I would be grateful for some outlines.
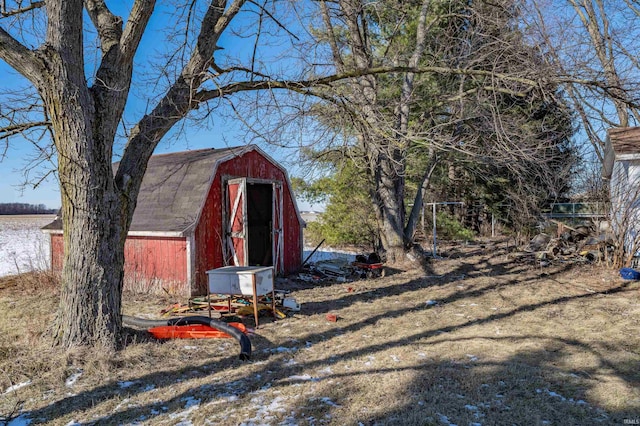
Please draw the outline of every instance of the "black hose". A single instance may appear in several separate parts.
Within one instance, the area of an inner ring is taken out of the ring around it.
[[[240,330],[224,322],[204,316],[192,316],[177,318],[154,320],[122,315],[123,325],[142,328],[148,328],[160,326],[187,325],[193,325],[195,324],[206,325],[224,332],[230,335],[238,341],[240,345],[240,353],[239,358],[244,361],[249,360],[251,356],[252,350],[250,339]]]

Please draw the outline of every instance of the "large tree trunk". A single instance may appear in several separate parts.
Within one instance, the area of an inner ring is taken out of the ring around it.
[[[393,131],[385,129],[384,113],[380,112],[378,101],[378,83],[374,75],[366,75],[358,78],[354,86],[353,103],[361,113],[362,124],[359,125],[359,137],[364,155],[368,162],[368,170],[375,184],[371,196],[376,214],[381,240],[389,263],[403,262],[406,258],[407,248],[411,245],[415,222],[409,222],[411,229],[407,230],[405,226],[406,215],[404,202],[405,186],[406,150],[409,144],[407,137],[410,114],[410,103],[414,95],[413,87],[415,75],[407,72],[402,79],[402,95],[395,110],[396,118]],[[368,22],[366,18],[366,3],[361,0],[341,0],[339,3],[348,31],[349,44],[355,68],[362,70],[370,68],[374,65]],[[421,5],[415,48],[409,61],[408,66],[417,66],[423,54],[426,37],[426,18],[430,3],[426,0]],[[329,37],[335,66],[340,72],[351,59],[343,60],[336,39]],[[326,4],[322,2],[323,19],[329,33],[334,33]]]
[[[54,339],[56,343],[66,347],[78,345],[97,345],[113,349],[117,344],[121,329],[121,298],[123,277],[124,247],[118,203],[115,199],[113,191],[106,188],[105,182],[94,182],[96,186],[86,186],[79,182],[78,189],[73,195],[63,194],[63,210],[65,256],[62,277],[62,293],[54,330]],[[67,186],[74,185],[70,181]]]
[[[65,256],[62,277],[61,299],[53,331],[55,343],[68,347],[76,345],[98,345],[114,349],[121,329],[120,311],[124,256],[124,237],[127,233],[129,221],[121,216],[123,203],[115,186],[111,164],[113,140],[118,119],[107,119],[112,116],[118,117],[123,103],[113,102],[109,105],[97,105],[87,84],[82,61],[82,33],[74,27],[82,24],[82,0],[75,0],[58,3],[47,3],[50,21],[48,29],[48,45],[42,53],[48,68],[48,78],[38,85],[53,126],[54,141],[58,154],[58,168],[61,190]]]
[[[115,348],[121,328],[120,312],[124,257],[124,241],[128,228],[129,220],[122,215],[123,202],[115,185],[111,165],[111,143],[94,136],[93,101],[86,89],[67,80],[42,90],[54,127],[55,142],[58,152],[58,166],[61,189],[65,255],[62,276],[62,295],[53,332],[55,343],[68,347],[76,345],[100,345],[104,347]],[[60,106],[65,101],[64,111]]]
[[[440,161],[440,157],[436,155],[433,149],[430,152],[430,160],[423,176],[422,181],[415,195],[413,205],[407,219],[407,223],[404,229],[404,234],[405,242],[412,244],[415,233],[420,213],[423,211],[424,198],[424,194],[428,188],[431,180],[431,177]]]
[[[384,151],[380,151],[380,146],[375,156],[373,173],[375,177],[375,189],[372,195],[376,208],[383,247],[386,251],[387,262],[394,263],[403,261],[405,257],[404,222],[405,218],[404,197],[404,178],[402,170],[398,170],[397,155]]]

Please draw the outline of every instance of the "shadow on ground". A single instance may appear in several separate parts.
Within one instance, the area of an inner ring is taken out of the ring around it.
[[[377,304],[386,308],[362,312],[357,319],[335,324],[329,331],[310,328],[304,336],[277,344],[259,332],[253,337],[254,357],[248,365],[237,361],[236,349],[213,362],[194,362],[182,368],[166,369],[159,365],[158,371],[138,378],[124,390],[115,381],[62,399],[27,414],[34,423],[52,421],[70,415],[81,415],[98,401],[115,398],[134,399],[136,395],[207,377],[213,379],[198,386],[183,385],[172,397],[141,404],[122,404],[118,411],[89,422],[93,424],[129,424],[133,422],[154,422],[154,418],[185,412],[192,406],[202,407],[208,404],[250,404],[258,391],[273,398],[287,387],[308,385],[309,380],[301,375],[324,370],[313,383],[342,383],[338,386],[323,386],[323,391],[303,407],[292,406],[266,420],[267,424],[314,424],[309,418],[324,419],[330,424],[397,425],[441,424],[526,425],[620,424],[626,420],[640,419],[640,401],[628,401],[616,409],[602,409],[593,393],[602,374],[631,388],[640,387],[639,355],[631,349],[613,361],[606,353],[610,344],[604,337],[599,340],[550,336],[546,334],[511,331],[499,335],[487,333],[487,325],[502,324],[505,320],[573,303],[581,303],[612,295],[636,296],[637,289],[622,281],[597,291],[591,290],[564,295],[557,294],[531,302],[508,299],[503,310],[483,312],[475,317],[454,317],[439,326],[418,326],[380,342],[367,342],[362,333],[383,321],[419,318],[434,310],[476,300],[491,292],[538,285],[541,279],[552,281],[571,270],[571,264],[533,271],[535,265],[509,260],[507,251],[495,247],[490,250],[475,248],[468,252],[450,250],[449,255],[457,257],[456,262],[440,269],[428,267],[416,278],[396,281],[387,279],[359,282],[363,291],[345,291],[346,283],[327,284],[326,299],[304,303],[300,318],[310,320],[331,311],[350,309],[360,304]],[[467,354],[464,358],[435,356],[428,351],[412,350],[413,357],[400,365],[378,365],[356,371],[332,371],[332,365],[372,357],[394,348],[465,347],[480,340],[488,348],[486,353]],[[384,381],[387,375],[410,377],[398,393],[389,395],[384,409],[379,406],[364,409],[356,415],[348,411],[348,403],[363,390],[356,376]],[[326,353],[308,360],[302,351],[329,344],[335,339],[352,335],[358,340],[354,347]],[[424,297],[426,290],[439,291],[442,296],[434,300],[418,300],[412,304],[391,303],[414,294]],[[590,368],[572,369],[572,359],[578,353],[593,359]],[[510,356],[495,361],[490,347],[504,346],[512,348]],[[214,379],[215,373],[224,369],[234,372],[235,380],[223,383]],[[289,412],[295,412],[295,423],[286,423]],[[238,424],[231,416],[228,421],[214,424]],[[266,421],[256,417],[256,424]],[[471,262],[471,256],[482,256]],[[341,420],[346,411],[350,417]],[[477,330],[469,335],[460,333]],[[481,278],[483,285],[474,282]]]

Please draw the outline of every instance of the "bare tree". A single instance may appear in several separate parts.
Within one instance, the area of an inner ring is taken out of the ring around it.
[[[140,64],[136,58],[152,15],[159,14],[155,0],[131,0],[127,17],[117,16],[113,8],[124,9],[125,5],[99,0],[31,1],[2,1],[0,13],[0,58],[28,80],[37,93],[37,102],[27,102],[24,112],[2,108],[0,138],[6,139],[44,126],[49,129],[57,156],[56,168],[60,182],[65,253],[60,304],[53,330],[55,342],[63,346],[96,345],[112,348],[117,346],[121,328],[121,298],[123,274],[124,246],[147,162],[161,139],[192,111],[199,109],[206,115],[216,107],[214,100],[222,100],[234,93],[278,87],[300,90],[314,82],[292,82],[271,78],[259,60],[260,28],[256,31],[253,18],[258,15],[288,37],[293,36],[274,16],[274,4],[266,1],[260,5],[244,0],[195,1],[165,5],[173,10],[174,23],[166,17],[170,26],[180,23],[169,58],[154,76],[147,75],[154,85],[145,87],[152,95],[142,117],[130,124],[124,114],[134,80],[151,71],[149,63]],[[222,34],[228,34],[236,21],[235,31],[255,43],[254,55],[243,62],[218,48]],[[126,138],[117,171],[111,171],[115,145],[120,130]],[[238,20],[238,15],[245,12],[250,16],[244,21]]]
[[[528,12],[524,15],[529,33],[536,41],[544,55],[556,69],[556,74],[564,80],[562,84],[566,98],[578,115],[583,133],[590,143],[597,158],[602,162],[605,148],[606,131],[610,128],[640,125],[640,64],[638,57],[640,50],[640,6],[636,0],[575,0],[555,1],[533,0],[526,2]],[[599,84],[590,84],[598,80]]]
[[[548,147],[569,134],[566,123],[553,122],[551,110],[564,108],[556,97],[556,85],[549,82],[550,69],[520,34],[517,27],[518,10],[514,2],[404,2],[386,1],[373,3],[359,0],[340,0],[335,2],[319,1],[317,41],[328,47],[327,61],[342,74],[355,71],[357,76],[324,92],[327,102],[310,112],[320,116],[326,126],[341,129],[343,150],[367,170],[373,184],[371,195],[384,247],[390,262],[404,260],[405,250],[411,246],[424,191],[437,164],[445,156],[457,153],[483,161],[503,164],[519,176],[524,185],[528,179],[540,179],[539,171],[551,180],[552,168],[531,168],[527,166],[552,161]],[[415,154],[428,158],[414,193],[412,211],[405,212],[407,159]],[[386,74],[360,71],[387,68]]]

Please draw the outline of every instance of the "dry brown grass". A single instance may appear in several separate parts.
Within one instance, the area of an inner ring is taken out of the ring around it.
[[[380,279],[314,286],[290,281],[278,285],[292,290],[303,311],[281,321],[266,320],[251,338],[255,350],[251,362],[239,362],[236,342],[229,340],[176,340],[158,343],[138,333],[124,350],[111,354],[88,350],[61,351],[51,347],[45,333],[56,306],[57,292],[51,285],[40,285],[38,276],[30,276],[31,286],[22,277],[0,280],[0,392],[17,383],[31,382],[0,397],[0,419],[23,413],[34,422],[65,425],[73,421],[85,424],[243,424],[355,425],[360,424],[434,425],[454,423],[458,425],[621,424],[626,420],[640,420],[640,284],[622,281],[615,272],[588,265],[558,264],[548,268],[508,258],[504,245],[450,247],[450,257],[430,263],[426,269],[394,273]],[[177,299],[126,295],[124,313],[150,317]],[[326,313],[338,314],[338,322],[326,321]],[[81,373],[74,383],[64,384],[76,373]]]

